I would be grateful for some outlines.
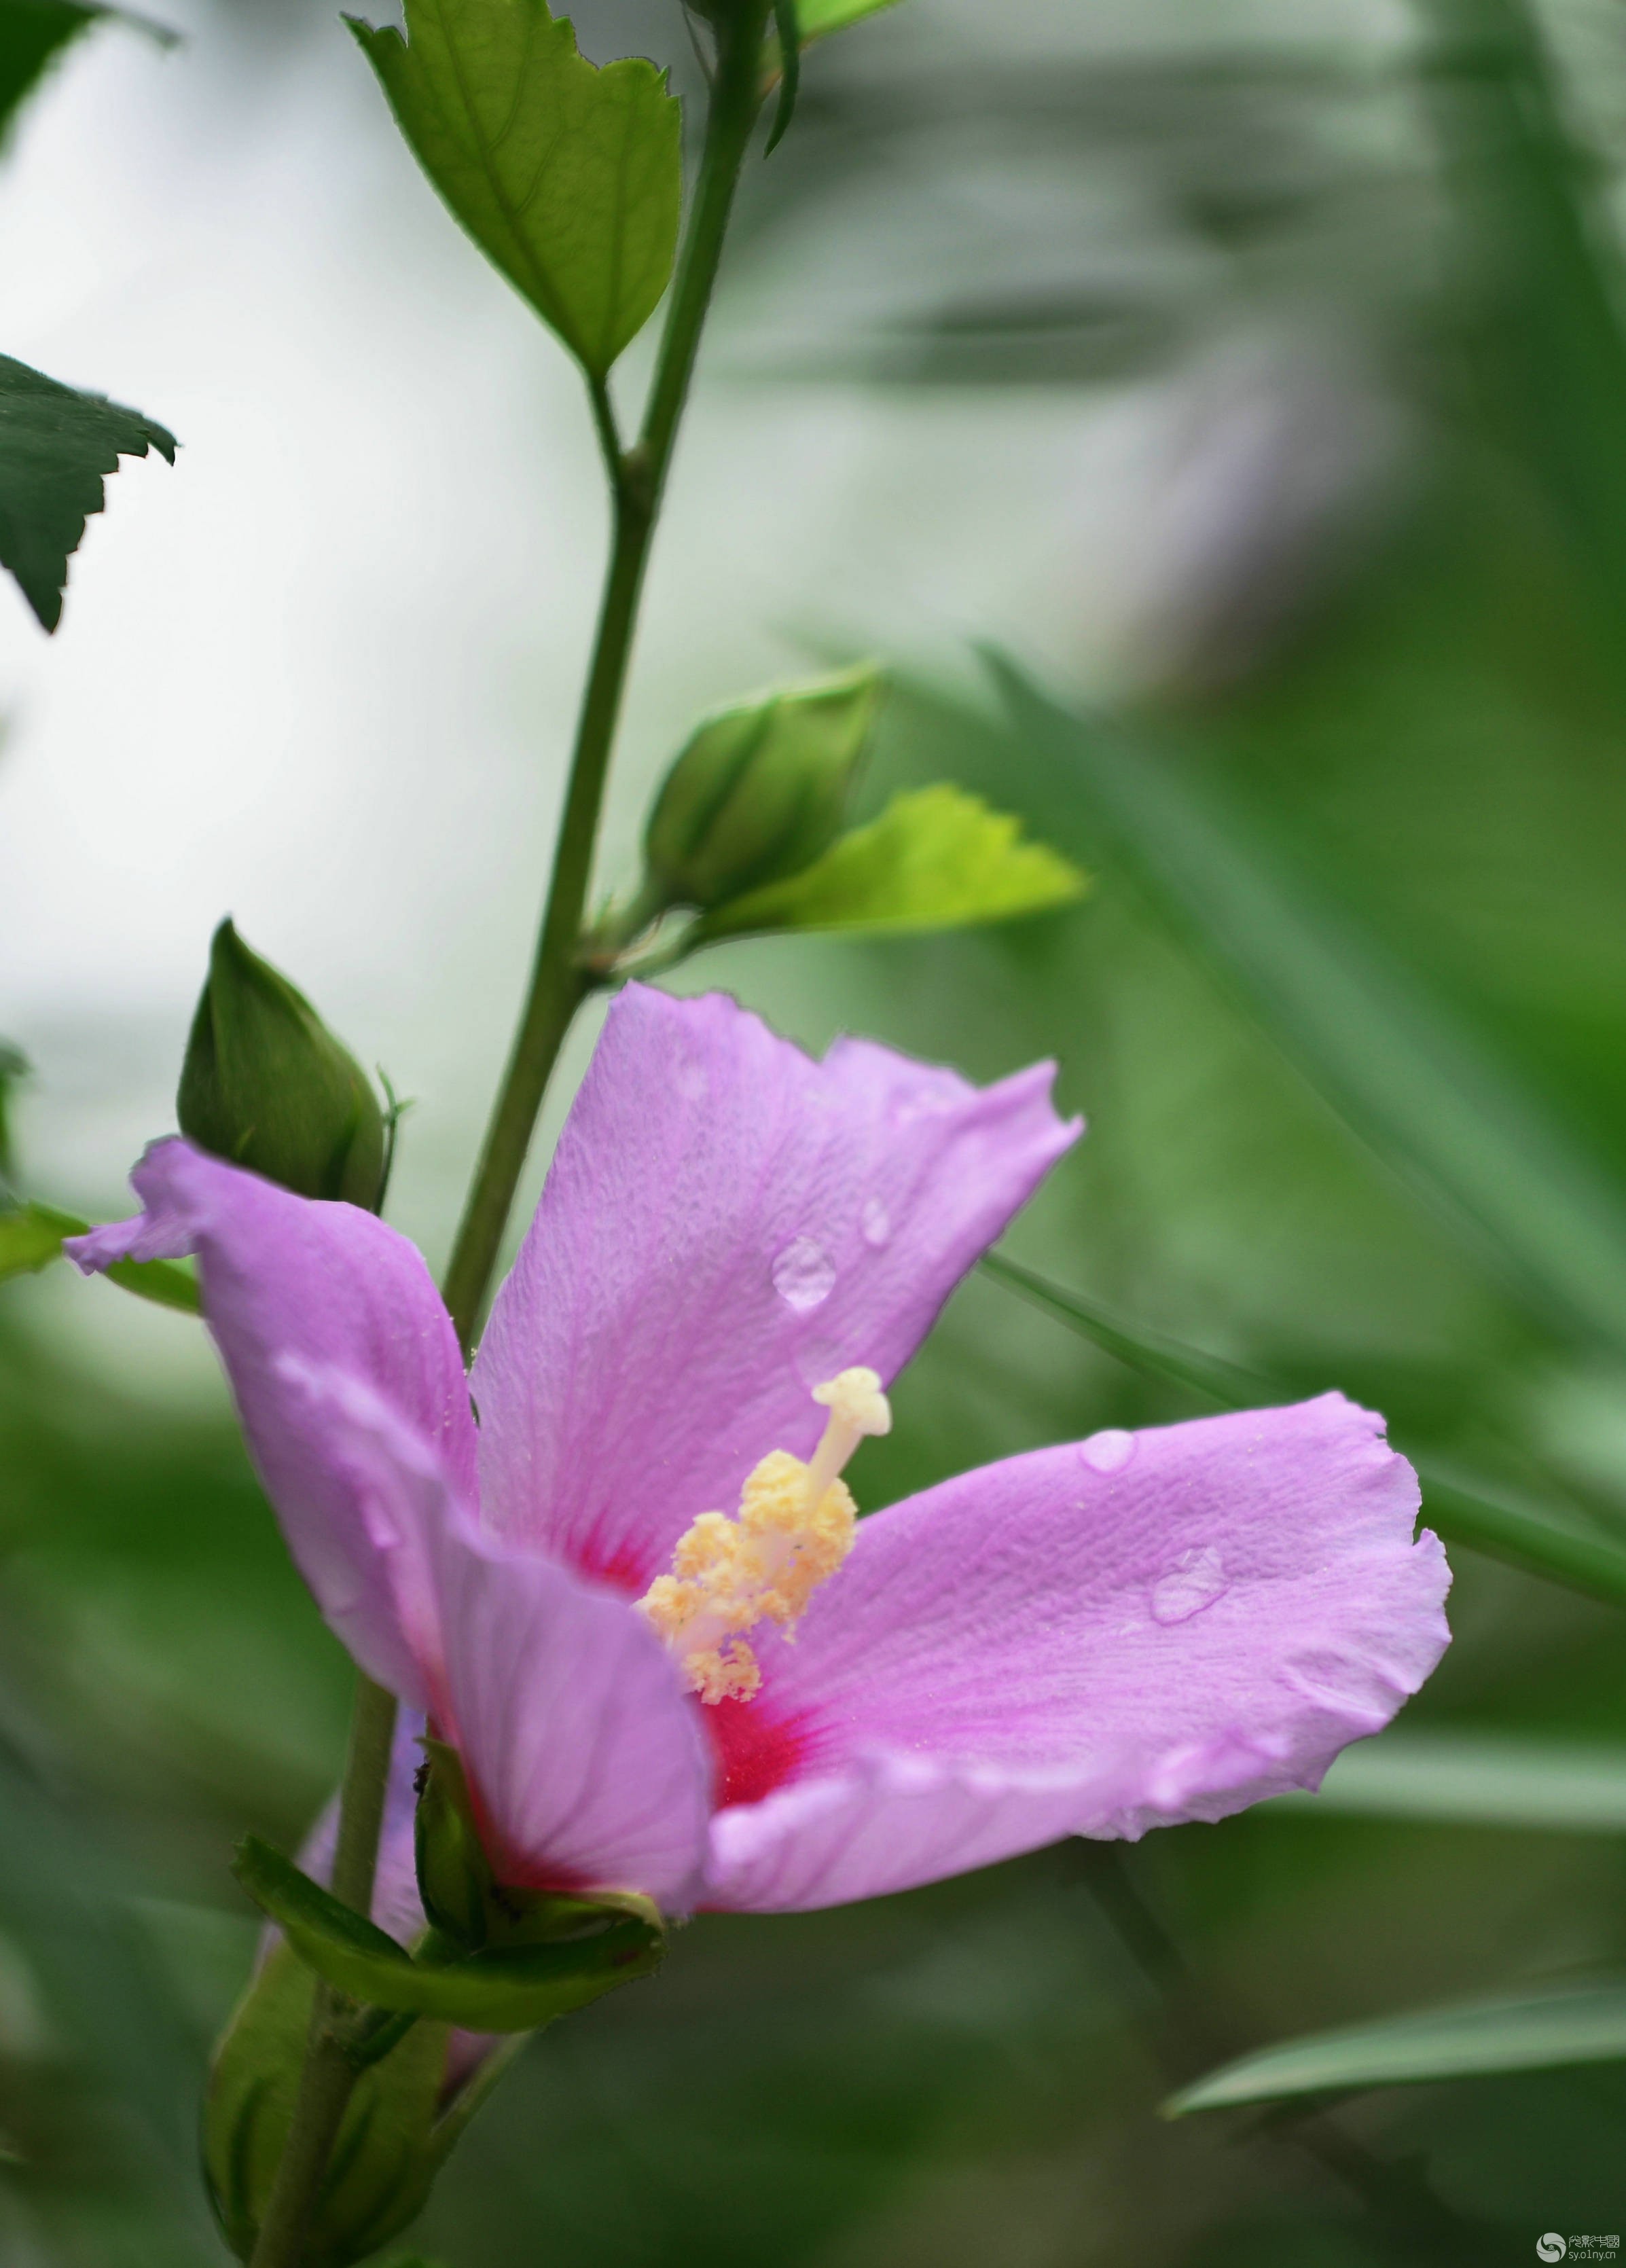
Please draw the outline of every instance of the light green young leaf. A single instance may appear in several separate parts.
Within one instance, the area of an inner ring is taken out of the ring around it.
[[[596,67],[579,55],[570,21],[552,17],[543,0],[406,0],[406,34],[347,18],[378,73],[404,136],[455,217],[577,356],[592,379],[600,382],[658,303],[673,271],[681,208],[680,104],[667,92],[666,74],[641,57]]]
[[[1448,1542],[1462,1543],[1596,1599],[1626,1609],[1626,1551],[1606,1539],[1582,1533],[1561,1519],[1490,1499],[1417,1457],[1426,1521]],[[1125,1363],[1150,1375],[1190,1388],[1227,1409],[1242,1409],[1293,1400],[1299,1388],[1240,1367],[1110,1315],[1096,1303],[995,1252],[983,1256],[982,1269]]]
[[[152,447],[173,464],[177,445],[173,436],[157,423],[96,394],[77,392],[8,357],[0,356],[0,564],[12,573],[43,629],[54,631],[60,619],[70,556],[82,540],[87,519],[104,509],[104,478],[116,472],[121,456],[145,456]]]
[[[1454,1729],[1432,1731],[1396,1728],[1352,1744],[1336,1759],[1317,1794],[1292,1793],[1275,1800],[1275,1809],[1573,1833],[1626,1833],[1626,1747]]]
[[[1163,2105],[1166,2117],[1306,2095],[1626,2058],[1626,1982],[1606,1981],[1583,1985],[1570,1985],[1409,2014],[1312,2036],[1245,2056],[1181,2090]]]
[[[437,2019],[479,2031],[513,2032],[534,2030],[657,1968],[664,1953],[663,1932],[631,1914],[614,1918],[598,1936],[475,1954],[445,1964],[416,1961],[396,1940],[342,1904],[261,1839],[249,1836],[239,1847],[233,1869],[246,1890],[279,1926],[303,1962],[337,1989],[366,2006]]]
[[[21,1273],[37,1272],[61,1256],[64,1239],[85,1233],[91,1225],[76,1216],[35,1202],[0,1214],[0,1282]],[[123,1261],[105,1270],[108,1279],[141,1298],[192,1315],[202,1313],[197,1278],[186,1264],[167,1261]]]
[[[895,0],[799,0],[798,24],[802,45],[835,32],[895,4]]]
[[[798,874],[739,897],[704,916],[689,934],[693,946],[749,933],[817,931],[879,934],[924,932],[1013,918],[1053,909],[1078,900],[1088,887],[1085,875],[1048,847],[1019,840],[1019,821],[947,784],[896,796],[877,820],[840,837],[822,857]]]
[[[1510,1066],[1373,938],[1329,908],[1271,851],[1256,820],[1174,758],[1123,735],[1106,719],[1080,718],[1055,704],[1012,664],[996,658],[993,666],[1021,743],[1067,780],[1081,805],[1108,835],[1151,894],[1247,999],[1266,1027],[1358,1133],[1562,1327],[1626,1355],[1626,1191]]]

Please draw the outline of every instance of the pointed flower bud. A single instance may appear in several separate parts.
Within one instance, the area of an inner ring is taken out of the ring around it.
[[[179,1124],[192,1143],[310,1198],[340,1198],[372,1211],[381,1199],[386,1156],[383,1114],[369,1080],[293,984],[245,945],[228,917],[213,935],[209,974],[193,1024],[177,1096]]]
[[[879,672],[869,663],[816,683],[779,690],[720,711],[701,725],[673,766],[654,806],[646,831],[644,902],[659,908],[684,904],[708,909],[804,871],[827,850],[842,828],[857,769],[869,741],[880,693]]]

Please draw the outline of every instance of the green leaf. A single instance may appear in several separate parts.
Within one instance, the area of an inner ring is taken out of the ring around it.
[[[820,859],[796,876],[756,890],[705,915],[689,934],[695,947],[724,937],[789,931],[830,931],[876,934],[931,931],[1037,914],[1075,902],[1087,888],[1086,876],[1048,847],[1019,840],[1019,821],[945,783],[895,797],[877,820],[839,838]]]
[[[349,2104],[318,2205],[306,2258],[313,2268],[336,2268],[365,2257],[405,2228],[422,2209],[450,2142],[436,2122],[446,2065],[448,2026],[418,2022],[383,2060],[361,2073]],[[311,2020],[315,1979],[285,1944],[276,1948],[259,1971],[213,2058],[202,2124],[205,2174],[220,2226],[239,2259],[249,2259],[288,2132]]]
[[[302,1960],[335,1987],[364,2005],[442,2020],[479,2031],[533,2030],[656,1968],[664,1952],[664,1933],[644,1918],[627,1913],[610,1914],[597,1934],[566,1940],[480,1952],[446,1963],[416,1961],[396,1940],[337,1900],[269,1845],[250,1836],[239,1847],[234,1870],[249,1896],[277,1923]]]
[[[828,35],[895,4],[895,0],[800,0],[798,13],[801,43],[805,48],[817,39]]]
[[[996,658],[991,663],[1022,744],[1049,762],[1116,845],[1145,888],[1244,996],[1267,1028],[1359,1134],[1559,1323],[1584,1339],[1626,1356],[1626,1194],[1519,1077],[1372,937],[1333,910],[1272,854],[1255,820],[1167,753],[1131,740],[1100,718],[1079,718],[1049,701],[1010,662]]]
[[[1477,1826],[1586,1833],[1626,1833],[1626,1748],[1473,1731],[1394,1729],[1353,1744],[1335,1761],[1318,1794],[1295,1793],[1276,1799],[1274,1808]]]
[[[121,456],[144,456],[152,447],[173,464],[177,444],[164,426],[97,395],[76,391],[7,357],[0,356],[0,563],[12,573],[44,630],[53,631],[60,620],[70,555],[78,547],[88,518],[104,509],[104,478],[116,471]]]
[[[1417,1457],[1413,1459],[1424,1486],[1424,1514],[1442,1537],[1508,1561],[1520,1569],[1619,1607],[1626,1608],[1626,1551],[1608,1541],[1584,1534],[1556,1518],[1490,1499]],[[1242,1409],[1301,1399],[1302,1387],[1241,1368],[1110,1316],[1097,1304],[1036,1274],[995,1251],[980,1263],[984,1270],[1137,1370],[1196,1391],[1227,1409]]]
[[[1331,2030],[1244,2056],[1179,2092],[1164,2105],[1166,2117],[1298,2096],[1626,2058],[1626,1982],[1606,1981],[1478,2001]]]
[[[666,74],[639,57],[596,67],[579,55],[570,20],[552,17],[542,0],[406,0],[407,35],[347,18],[378,73],[404,136],[455,217],[583,364],[591,378],[600,382],[658,304],[673,270],[681,201],[679,102],[667,92]]]
[[[0,139],[9,133],[19,108],[37,85],[52,62],[85,30],[99,20],[118,19],[143,31],[165,46],[176,44],[177,35],[162,26],[121,10],[83,0],[0,0]]]
[[[0,1215],[0,1282],[17,1274],[39,1271],[62,1256],[63,1240],[86,1233],[91,1225],[79,1217],[33,1202]],[[161,1261],[117,1263],[105,1271],[108,1280],[153,1303],[195,1315],[202,1312],[197,1279],[188,1264]]]

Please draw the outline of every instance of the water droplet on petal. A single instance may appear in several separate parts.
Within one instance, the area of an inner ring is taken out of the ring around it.
[[[879,1250],[887,1244],[891,1235],[891,1220],[887,1207],[879,1199],[872,1197],[865,1199],[861,1211],[860,1221],[861,1233],[866,1245]]]
[[[796,1314],[807,1314],[816,1308],[827,1299],[835,1281],[835,1270],[822,1246],[808,1236],[798,1236],[782,1248],[772,1263],[771,1278],[776,1291]]]
[[[1110,1474],[1120,1470],[1128,1464],[1135,1453],[1136,1439],[1132,1432],[1120,1429],[1106,1429],[1093,1435],[1079,1445],[1078,1454],[1084,1463],[1097,1473]]]
[[[1150,1608],[1154,1619],[1165,1626],[1181,1623],[1209,1606],[1229,1587],[1219,1552],[1210,1546],[1184,1553],[1174,1567],[1151,1587]]]
[[[676,1072],[674,1083],[678,1093],[682,1099],[692,1103],[703,1102],[708,1094],[710,1082],[706,1070],[699,1062],[690,1060],[681,1064]]]

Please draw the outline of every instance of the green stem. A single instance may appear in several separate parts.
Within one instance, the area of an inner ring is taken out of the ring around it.
[[[610,474],[614,520],[609,561],[545,909],[526,1002],[448,1266],[444,1295],[466,1353],[473,1341],[548,1080],[578,1005],[598,980],[578,961],[578,948],[607,770],[630,656],[647,560],[737,186],[761,99],[760,59],[769,2],[747,9],[722,40],[695,196],[640,438],[632,451],[622,451],[611,400],[603,381],[589,382],[595,429]],[[294,2112],[250,2268],[302,2268],[307,2233],[346,2108],[359,2073],[345,2048],[344,2026],[355,2010],[319,1984]],[[395,1702],[364,1676],[359,1686],[341,1809],[332,1886],[335,1895],[362,1912],[369,1910],[387,1783]]]
[[[345,2052],[337,2029],[350,2009],[343,1999],[319,1982],[291,2125],[249,2268],[298,2268],[304,2256],[305,2233],[318,2205],[332,2149],[359,2073]],[[370,1913],[397,1712],[395,1697],[358,1672],[331,1882],[334,1894],[358,1912]]]
[[[527,995],[446,1273],[445,1300],[466,1351],[472,1344],[548,1079],[578,1006],[597,981],[577,957],[607,771],[632,647],[640,597],[674,443],[720,259],[739,173],[761,99],[760,63],[765,5],[732,27],[722,41],[695,198],[639,440],[629,452],[617,453],[607,402],[594,390],[595,419],[611,469],[614,534],[593,652],[580,712],[566,797]]]

